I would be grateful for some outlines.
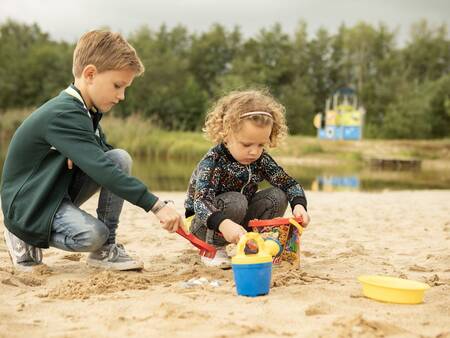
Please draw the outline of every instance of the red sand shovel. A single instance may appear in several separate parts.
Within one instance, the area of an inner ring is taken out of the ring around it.
[[[213,246],[201,240],[192,234],[184,230],[184,228],[188,229],[189,229],[193,216],[192,216],[185,219],[184,227],[179,227],[176,232],[176,233],[188,240],[189,242],[200,250],[199,254],[206,257],[210,258],[214,258],[216,254],[216,248]],[[172,203],[173,205],[173,201],[164,201],[167,203]]]
[[[186,233],[183,228],[179,227],[177,231],[176,232],[180,235],[185,238],[189,241],[196,247],[200,249],[200,255],[203,256],[210,258],[214,258],[216,254],[216,248],[213,246],[201,240],[192,234],[190,233]]]
[[[216,254],[216,248],[213,246],[205,242],[198,238],[194,235],[193,234],[186,231],[183,229],[189,229],[193,218],[193,216],[192,216],[185,219],[184,228],[180,227],[178,228],[177,233],[191,242],[191,244],[200,249],[199,255],[207,257],[210,258],[214,258]]]

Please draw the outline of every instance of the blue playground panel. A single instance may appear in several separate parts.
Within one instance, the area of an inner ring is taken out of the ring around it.
[[[328,126],[318,130],[318,136],[320,139],[337,140],[361,140],[361,127],[349,126]]]
[[[347,127],[343,127],[343,139],[346,140],[360,140],[361,138],[361,127],[349,126]]]
[[[319,176],[316,178],[320,187],[326,187],[324,186],[335,188],[337,191],[341,188],[347,188],[351,190],[355,190],[359,188],[360,186],[360,181],[358,176]]]

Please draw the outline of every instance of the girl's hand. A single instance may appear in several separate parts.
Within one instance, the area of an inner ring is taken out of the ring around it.
[[[175,211],[172,207],[167,204],[159,210],[155,215],[157,216],[161,223],[163,228],[169,232],[173,232],[177,231],[179,227],[183,227],[183,223],[182,216]]]
[[[247,232],[242,226],[228,219],[224,219],[219,226],[219,230],[223,235],[225,240],[230,243],[238,243],[241,236],[245,235]]]
[[[310,218],[307,212],[303,206],[299,204],[296,204],[292,212],[294,217],[301,217],[303,221],[302,226],[305,227],[309,224],[310,220]]]

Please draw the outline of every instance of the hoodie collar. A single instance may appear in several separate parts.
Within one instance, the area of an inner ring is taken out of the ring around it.
[[[237,161],[232,155],[228,149],[223,142],[218,145],[220,151],[226,156],[229,161],[233,162],[237,162]]]
[[[65,89],[65,92],[70,95],[74,97],[80,101],[83,105],[88,113],[90,117],[92,113],[93,114],[100,113],[98,109],[94,106],[89,110],[81,94],[81,92],[73,83],[71,84],[70,84],[68,88]]]

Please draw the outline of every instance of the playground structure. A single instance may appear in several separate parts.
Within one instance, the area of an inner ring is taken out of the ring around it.
[[[317,135],[319,139],[336,140],[361,140],[365,110],[362,106],[358,106],[358,99],[354,90],[350,88],[341,88],[330,98],[326,100],[325,113],[319,113],[314,116],[314,125],[317,129]]]

